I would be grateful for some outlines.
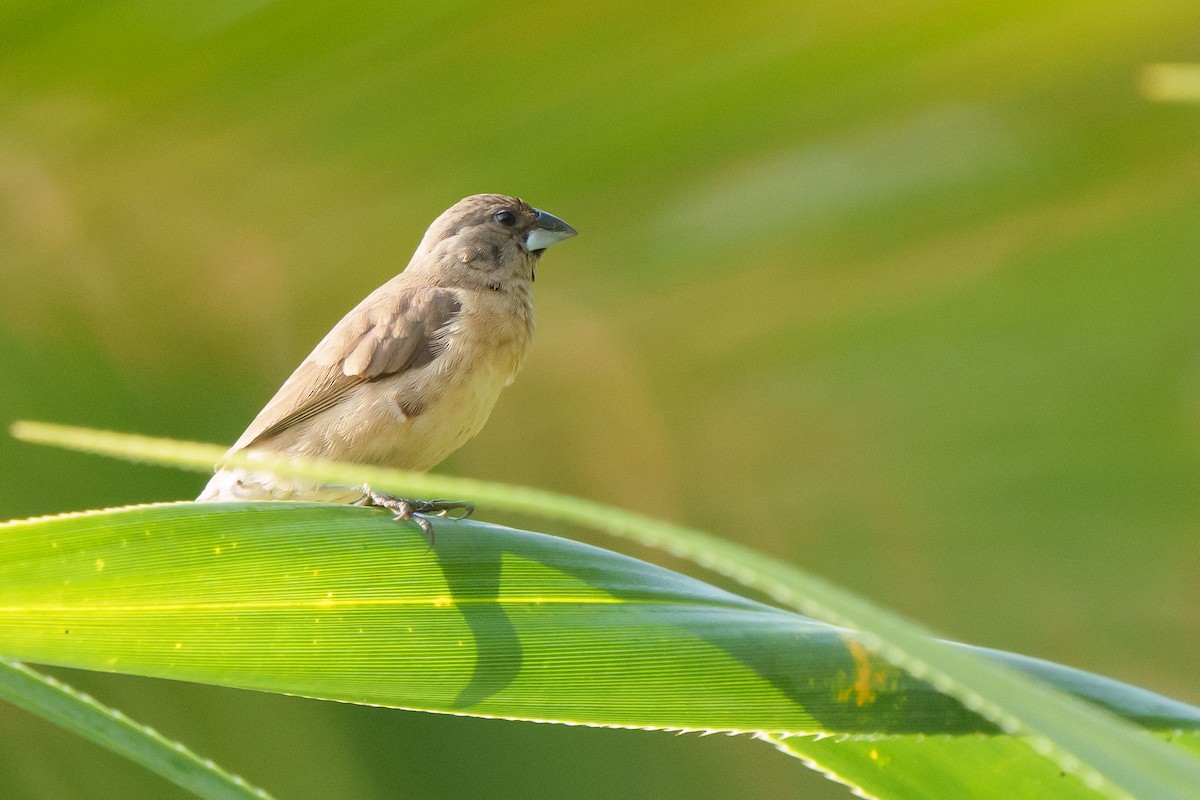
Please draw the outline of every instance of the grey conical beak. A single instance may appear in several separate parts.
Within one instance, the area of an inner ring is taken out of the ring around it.
[[[577,231],[564,221],[553,215],[534,208],[536,221],[526,238],[526,246],[528,250],[533,251],[541,250],[577,235]]]

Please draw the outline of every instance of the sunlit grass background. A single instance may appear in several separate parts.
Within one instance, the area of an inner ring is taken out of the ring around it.
[[[853,9],[835,4],[449,3],[14,3],[0,7],[0,419],[28,417],[229,443],[324,332],[356,301],[403,266],[430,219],[461,196],[486,190],[518,194],[576,225],[582,236],[550,253],[539,270],[537,350],[482,434],[440,470],[563,491],[662,515],[754,545],[919,619],[954,638],[1050,658],[1200,703],[1200,121],[1200,105],[1156,103],[1138,95],[1139,75],[1149,62],[1200,60],[1200,7],[1192,2],[886,2]],[[846,793],[760,744],[435,717],[124,678],[71,675],[72,680],[283,797],[843,797]],[[204,479],[0,441],[0,517],[194,496]],[[175,798],[178,789],[22,713],[0,708],[0,795],[24,798]]]

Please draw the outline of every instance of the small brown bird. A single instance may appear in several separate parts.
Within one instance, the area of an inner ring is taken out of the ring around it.
[[[503,388],[512,383],[526,355],[535,328],[531,292],[536,267],[544,249],[577,234],[567,223],[514,197],[484,193],[461,200],[434,220],[405,270],[374,291],[338,322],[277,392],[229,451],[330,459],[419,471],[431,469],[481,430]],[[297,499],[379,505],[419,524],[432,542],[430,522],[412,514],[465,509],[469,516],[469,503],[407,500],[379,494],[366,487],[349,488],[293,481],[254,471],[219,468],[197,500],[202,501],[273,500]]]

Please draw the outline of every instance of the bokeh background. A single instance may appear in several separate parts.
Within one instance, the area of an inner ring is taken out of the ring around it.
[[[1200,703],[1200,106],[1153,103],[1138,93],[1138,74],[1150,62],[1200,60],[1200,6],[1191,0],[780,2],[657,4],[613,0],[327,4],[305,0],[176,3],[7,1],[0,13],[0,422],[33,418],[226,443],[236,436],[315,342],[355,302],[402,267],[430,219],[463,195],[484,191],[515,193],[575,224],[582,236],[550,252],[539,271],[537,349],[483,432],[439,471],[560,490],[664,516],[744,542],[845,585],[955,638],[1057,660]],[[71,680],[285,798],[629,797],[845,797],[848,793],[757,742],[437,717],[139,679],[70,673]],[[205,478],[0,441],[0,517],[194,496]],[[18,798],[173,798],[181,791],[28,715],[0,708],[0,796]]]

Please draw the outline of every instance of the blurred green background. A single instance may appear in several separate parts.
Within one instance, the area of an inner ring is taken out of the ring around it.
[[[550,252],[539,271],[537,348],[483,433],[439,470],[579,494],[699,526],[806,567],[959,639],[1061,661],[1200,703],[1200,106],[1155,104],[1138,96],[1138,73],[1149,62],[1200,60],[1200,5],[1190,1],[794,3],[459,2],[337,4],[224,0],[194,4],[7,1],[0,14],[0,422],[31,418],[231,443],[296,364],[347,309],[404,265],[429,221],[462,195],[513,192],[573,223],[582,236]],[[70,674],[69,679],[284,798],[505,797],[848,797],[846,791],[752,740],[593,730],[421,715],[131,678]],[[205,478],[0,441],[0,517],[195,496]],[[22,712],[0,707],[0,797],[164,798],[183,792]]]

